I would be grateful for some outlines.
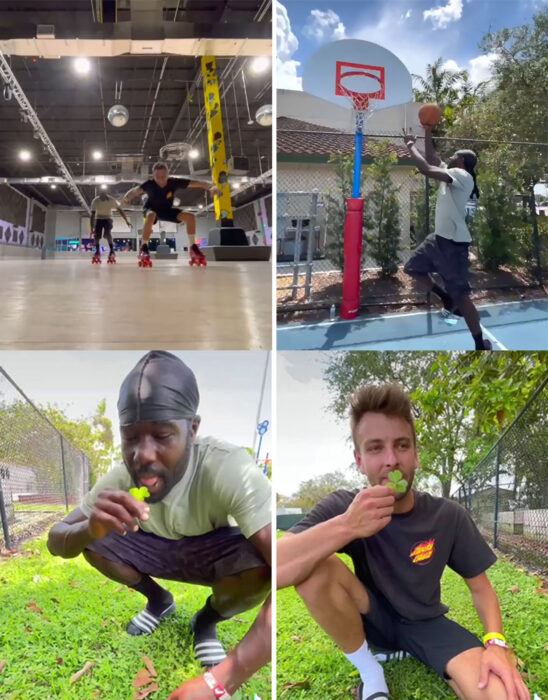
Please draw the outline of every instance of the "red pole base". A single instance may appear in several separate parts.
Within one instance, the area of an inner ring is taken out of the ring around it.
[[[364,200],[360,198],[348,198],[347,203],[347,211],[344,229],[344,260],[343,283],[343,298],[341,308],[341,318],[346,319],[352,319],[357,317],[359,310],[360,286],[360,271],[361,261],[363,216]]]

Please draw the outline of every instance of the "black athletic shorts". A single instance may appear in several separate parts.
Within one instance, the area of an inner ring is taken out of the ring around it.
[[[110,234],[112,230],[113,226],[113,220],[110,218],[99,218],[95,220],[94,233],[95,236],[106,236]]]
[[[439,274],[443,281],[446,290],[454,303],[470,293],[471,289],[469,282],[469,260],[468,256],[469,244],[465,242],[457,242],[431,233],[413,253],[404,267],[404,272],[412,276],[417,275],[424,275],[435,272]]]
[[[244,537],[238,527],[224,527],[203,535],[186,537],[177,540],[167,539],[140,529],[136,532],[129,532],[124,536],[118,533],[112,532],[105,537],[92,542],[86,549],[96,553],[113,562],[131,567],[144,574],[163,579],[209,586],[221,579],[254,568],[268,566],[251,542]]]
[[[438,673],[444,680],[450,680],[445,671],[447,663],[454,657],[471,648],[478,647],[483,648],[482,642],[472,633],[455,622],[442,615],[433,619],[422,621],[411,621],[400,616],[382,595],[367,589],[370,601],[370,613],[361,616],[367,641],[382,651],[406,651]]]
[[[179,208],[172,208],[160,209],[156,210],[150,209],[145,208],[144,213],[146,217],[152,211],[155,215],[154,224],[158,221],[165,221],[170,222],[177,223],[177,217],[183,210]]]

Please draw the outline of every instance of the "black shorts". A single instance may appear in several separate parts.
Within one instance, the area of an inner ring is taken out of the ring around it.
[[[86,549],[96,553],[113,562],[126,565],[144,574],[163,579],[209,586],[221,579],[254,568],[268,566],[251,542],[244,537],[238,527],[224,527],[203,535],[186,537],[177,540],[167,539],[140,529],[136,532],[128,532],[126,536],[111,531],[106,537],[93,541]]]
[[[404,272],[412,276],[420,276],[435,272],[439,274],[443,281],[447,292],[454,302],[469,294],[471,290],[469,282],[469,260],[468,256],[469,244],[464,242],[457,242],[431,233],[411,255],[404,267]]]
[[[370,601],[370,613],[361,617],[367,641],[382,650],[389,651],[404,650],[434,670],[445,680],[450,680],[445,671],[447,664],[452,658],[471,648],[478,647],[483,648],[482,642],[471,632],[443,615],[429,620],[421,621],[411,621],[400,616],[382,595],[367,589]]]
[[[110,218],[98,218],[95,222],[94,231],[94,235],[99,237],[108,235],[111,233],[113,226],[113,220]]]
[[[155,214],[154,224],[158,221],[163,221],[177,223],[177,217],[183,210],[179,208],[170,208],[154,210],[155,209],[146,208],[144,211],[145,218],[151,212]]]

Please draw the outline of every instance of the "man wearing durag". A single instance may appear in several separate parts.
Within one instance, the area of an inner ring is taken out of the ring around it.
[[[191,696],[203,698],[228,697],[255,670],[268,661],[269,647],[268,615],[263,609],[248,634],[238,645],[239,653],[227,656],[217,636],[217,624],[264,601],[270,587],[271,512],[270,503],[270,484],[245,449],[209,437],[197,438],[200,419],[198,413],[199,393],[195,375],[180,359],[168,352],[152,351],[141,358],[122,383],[118,403],[123,463],[100,478],[79,506],[49,532],[48,547],[51,553],[68,559],[83,554],[86,560],[104,575],[143,594],[147,606],[127,624],[128,635],[151,635],[176,608],[172,594],[154,579],[171,580],[210,587],[212,593],[191,620],[195,655],[205,669],[216,668],[189,683],[198,684],[198,693]],[[183,700],[185,683],[172,697]],[[128,491],[138,488],[137,498]]]

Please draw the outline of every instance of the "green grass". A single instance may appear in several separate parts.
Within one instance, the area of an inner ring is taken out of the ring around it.
[[[146,654],[152,661],[159,676],[159,690],[150,696],[150,700],[163,700],[186,680],[201,674],[202,670],[193,657],[189,622],[194,612],[202,606],[209,594],[208,588],[171,582],[165,584],[176,597],[177,613],[163,623],[152,636],[131,637],[124,630],[131,617],[143,609],[145,600],[141,595],[106,579],[81,557],[69,560],[52,557],[47,550],[43,536],[22,548],[24,555],[0,561],[0,659],[8,661],[0,677],[0,699],[9,700],[131,700],[135,690],[131,684],[139,669],[143,668],[142,655]],[[219,635],[225,646],[232,647],[241,639],[258,612],[257,608],[219,626]],[[263,700],[271,695],[271,665],[260,670],[241,690],[242,700],[249,700],[256,692]],[[95,668],[70,687],[70,677],[88,661],[96,662]],[[43,616],[26,608],[32,599],[42,611]]]
[[[359,683],[359,674],[337,649],[334,644],[312,619],[294,589],[285,589],[277,594],[277,677],[278,699],[283,700],[330,700],[349,699]],[[507,562],[500,560],[487,572],[500,600],[506,635],[517,654],[524,662],[530,674],[528,686],[545,700],[548,695],[548,660],[546,652],[548,637],[548,602],[546,596],[534,592],[539,580]],[[414,659],[385,663],[385,675],[393,700],[439,700],[456,697],[449,686],[435,673]],[[449,617],[466,627],[479,636],[484,632],[472,604],[470,594],[463,580],[450,569],[446,569],[442,582],[442,598],[450,607]],[[307,681],[309,686],[288,688],[284,685]],[[520,592],[512,593],[507,590],[516,584]],[[343,556],[347,565],[351,561]]]
[[[19,513],[24,512],[52,512],[67,513],[66,509],[64,505],[56,504],[36,504],[18,503],[14,503],[14,511]]]

